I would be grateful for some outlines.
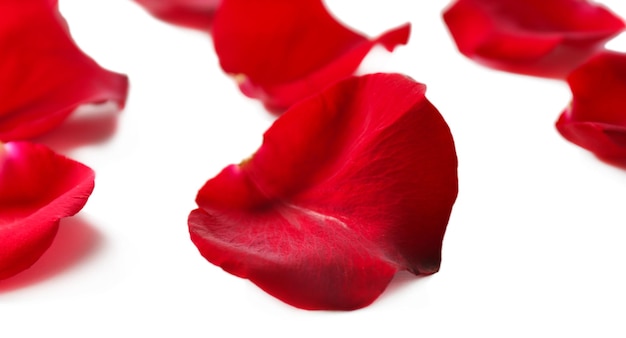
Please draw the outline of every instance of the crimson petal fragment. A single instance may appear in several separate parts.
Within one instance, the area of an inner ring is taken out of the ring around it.
[[[121,109],[125,104],[128,86],[128,81],[126,76],[103,69],[77,47],[70,36],[65,20],[61,17],[56,0],[31,0],[27,1],[9,0],[0,2],[0,73],[0,141],[20,140],[34,137],[52,129],[59,124],[80,105],[110,101],[115,102]]]
[[[267,292],[289,304],[303,309],[356,309],[370,304],[381,294],[397,271],[407,270],[415,274],[431,274],[439,270],[443,237],[457,192],[457,160],[453,140],[447,125],[437,110],[425,97],[425,86],[399,74],[375,74],[362,77],[349,78],[294,106],[278,119],[264,135],[264,143],[250,159],[239,165],[230,165],[203,186],[196,199],[199,208],[190,213],[189,226],[192,241],[207,260],[234,275],[249,279]]]
[[[224,0],[215,16],[212,29],[214,45],[222,67],[225,72],[235,75],[241,90],[247,96],[261,100],[270,111],[281,112],[302,99],[319,92],[327,86],[353,74],[368,53],[378,43],[391,51],[398,45],[407,43],[411,26],[407,24],[391,30],[374,39],[370,39],[345,27],[331,16],[321,0],[259,0],[255,1],[239,0]]]
[[[597,55],[571,73],[567,80],[573,95],[571,104],[564,110],[556,124],[557,129],[567,140],[588,150],[606,160],[620,162],[626,161],[626,100],[626,54],[606,51]]]
[[[214,14],[216,10],[219,6],[222,0],[134,0],[154,16],[169,23],[185,27],[207,31],[210,29]]]
[[[565,78],[569,72],[602,48],[605,42],[625,29],[625,24],[620,18],[601,5],[585,0],[458,0],[444,11],[443,17],[461,53],[471,59],[490,67],[512,72],[545,77]]]
[[[84,206],[94,187],[94,172],[89,168],[77,162],[57,154],[41,145],[24,142],[10,142],[5,144],[0,144],[0,280],[10,277],[30,267],[48,248],[56,235],[60,219],[74,215]]]

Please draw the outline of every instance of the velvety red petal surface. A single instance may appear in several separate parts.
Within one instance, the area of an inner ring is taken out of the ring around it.
[[[113,101],[123,108],[126,99],[128,84],[126,76],[105,70],[78,49],[70,36],[66,23],[58,11],[56,0],[34,0],[26,1],[9,0],[0,2],[0,84],[0,140],[5,141],[31,138],[49,130],[61,123],[69,114],[82,104]]]
[[[353,74],[363,59],[374,45],[381,44],[391,52],[396,46],[408,42],[411,26],[407,24],[387,32],[374,39],[370,39],[345,27],[331,16],[321,0],[260,0],[256,1],[236,0],[224,0],[215,16],[212,31],[215,48],[224,71],[234,75],[239,81],[241,89],[247,96],[260,99],[270,111],[280,112],[306,97],[317,93],[334,82]]]
[[[134,0],[154,16],[164,21],[177,25],[207,31],[210,29],[214,14],[217,8],[223,0]]]
[[[603,47],[604,43],[625,29],[625,24],[620,18],[599,4],[584,0],[457,0],[444,11],[443,17],[461,53],[474,60],[493,68],[513,72],[546,77],[564,78],[573,69]]]
[[[55,236],[60,219],[74,215],[84,206],[94,187],[94,172],[89,168],[77,162],[57,154],[41,145],[24,142],[10,142],[5,144],[0,144],[0,279],[5,279],[31,266],[48,248]]]
[[[190,213],[189,226],[192,240],[206,259],[230,273],[250,280],[274,296],[294,306],[306,309],[355,309],[368,305],[380,295],[398,270],[407,270],[417,274],[431,274],[439,270],[443,236],[457,192],[457,161],[453,140],[447,125],[437,110],[424,96],[425,86],[399,74],[375,74],[346,80],[294,106],[278,119],[264,135],[264,143],[250,159],[239,165],[231,165],[205,184],[197,196],[198,209]]]
[[[626,54],[607,51],[596,56],[571,73],[567,80],[570,86],[573,96],[571,104],[563,112],[556,124],[557,129],[568,140],[594,153],[600,157],[609,160],[626,161]]]

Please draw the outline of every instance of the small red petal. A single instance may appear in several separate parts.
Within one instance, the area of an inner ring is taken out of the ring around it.
[[[141,5],[154,16],[169,23],[185,27],[207,31],[210,29],[215,11],[223,0],[133,0]]]
[[[190,213],[189,224],[192,241],[206,259],[232,274],[249,279],[274,296],[294,306],[306,309],[355,309],[368,305],[377,298],[398,270],[408,270],[416,274],[431,274],[439,269],[442,239],[457,192],[457,161],[452,137],[446,123],[436,109],[424,96],[425,86],[399,74],[376,74],[342,81],[323,92],[295,105],[276,121],[264,136],[264,143],[251,159],[239,165],[231,165],[205,184],[197,196],[198,209]]]
[[[624,21],[602,6],[585,0],[459,0],[444,11],[443,17],[461,53],[473,60],[494,68],[517,73],[547,77],[564,78],[573,69],[603,47],[604,43],[625,29]]]
[[[573,95],[571,104],[562,114],[556,124],[557,129],[568,140],[594,153],[600,157],[609,160],[626,160],[626,100],[626,54],[611,52],[607,51],[597,55],[571,73],[567,80]]]
[[[0,2],[0,93],[0,141],[7,141],[31,138],[52,129],[60,123],[79,106],[83,104],[110,101],[116,102],[120,108],[124,106],[128,87],[128,81],[126,76],[105,70],[78,49],[71,37],[65,22],[58,11],[57,0],[47,0],[19,1],[12,0]]]
[[[235,75],[240,82],[240,87],[243,93],[250,97],[260,99],[270,111],[280,112],[304,98],[317,93],[329,85],[354,73],[363,59],[374,45],[381,44],[391,52],[399,44],[404,44],[408,41],[410,30],[409,24],[393,29],[372,40],[347,28],[331,16],[321,0],[259,0],[255,1],[235,0],[224,0],[215,16],[212,31],[215,48],[222,67],[225,72]]]
[[[10,277],[31,266],[48,248],[55,236],[60,219],[74,215],[84,206],[94,187],[94,172],[86,166],[55,153],[43,146],[25,142],[10,142],[6,144],[0,144],[0,280]]]

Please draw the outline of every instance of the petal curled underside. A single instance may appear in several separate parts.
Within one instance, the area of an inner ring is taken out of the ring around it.
[[[225,72],[235,75],[239,82],[240,88],[245,95],[261,100],[270,111],[280,113],[302,99],[319,92],[327,86],[337,81],[353,74],[373,46],[379,44],[391,51],[398,45],[407,44],[411,26],[407,24],[391,30],[374,39],[370,39],[349,29],[332,17],[321,0],[259,0],[255,1],[239,0],[224,0],[215,16],[212,31],[214,45],[222,67]]]
[[[86,166],[55,153],[43,146],[25,142],[11,142],[0,145],[0,280],[10,277],[30,267],[47,249],[55,237],[60,219],[74,215],[84,206],[94,187],[94,172]]]
[[[210,29],[215,11],[223,0],[134,0],[154,16],[169,23],[185,27],[206,31]]]
[[[512,72],[551,78],[565,78],[569,72],[603,47],[604,43],[625,29],[625,25],[621,19],[601,5],[584,0],[458,0],[444,11],[443,17],[460,52],[469,58],[490,67]]]
[[[205,184],[197,196],[198,209],[190,213],[189,224],[192,240],[206,259],[235,275],[249,279],[274,296],[294,306],[307,309],[355,309],[368,305],[377,298],[398,270],[408,270],[416,274],[431,274],[439,269],[443,236],[457,192],[457,163],[453,140],[446,123],[436,109],[424,96],[426,87],[400,74],[375,74],[362,77],[349,78],[294,106],[281,116],[265,134],[263,144],[251,159],[239,165],[231,165]]]
[[[607,51],[597,55],[571,73],[567,80],[572,92],[572,102],[563,112],[556,124],[557,129],[567,140],[588,150],[606,160],[626,163],[626,102],[624,98],[626,94],[626,54]]]
[[[128,87],[128,81],[126,76],[103,69],[76,46],[70,35],[66,24],[59,12],[56,0],[30,0],[26,1],[8,0],[0,3],[0,85],[0,141],[7,141],[31,138],[50,130],[59,124],[80,105],[110,101],[115,102],[121,109],[125,104]]]

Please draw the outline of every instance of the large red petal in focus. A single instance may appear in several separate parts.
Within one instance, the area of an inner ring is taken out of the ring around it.
[[[25,142],[10,142],[6,144],[0,144],[0,280],[10,277],[29,267],[47,250],[55,236],[60,219],[74,215],[84,206],[94,187],[94,172],[86,166],[55,153],[43,146]]]
[[[56,0],[34,0],[24,1],[10,0],[0,2],[0,141],[7,141],[31,138],[54,128],[79,106],[83,104],[111,101],[116,102],[121,109],[125,105],[128,87],[128,81],[126,76],[103,69],[97,63],[80,51],[71,38],[65,22],[58,11]]]
[[[564,78],[573,69],[603,47],[604,43],[625,29],[625,24],[620,18],[602,6],[585,0],[458,0],[444,11],[443,17],[461,53],[470,58],[487,66],[507,71],[545,77]]]
[[[611,161],[626,162],[626,100],[626,54],[607,51],[596,56],[572,72],[567,79],[573,95],[572,102],[563,112],[556,124],[558,131],[568,140],[594,153],[601,158]]]
[[[252,158],[241,164],[228,166],[217,176],[207,182],[197,196],[198,209],[190,213],[189,226],[192,240],[206,259],[232,274],[249,279],[274,296],[294,306],[306,309],[355,309],[368,305],[377,298],[398,270],[407,270],[417,274],[431,274],[439,270],[442,240],[457,192],[457,161],[453,140],[447,125],[436,109],[424,96],[425,86],[399,74],[376,74],[345,80],[294,106],[278,119],[264,135],[264,143]]]
[[[141,5],[154,16],[164,21],[180,26],[207,31],[210,29],[215,11],[223,0],[133,0]]]
[[[390,52],[398,45],[407,43],[411,26],[407,24],[389,31],[374,39],[370,39],[345,27],[331,16],[325,7],[322,0],[258,0],[254,1],[240,0],[224,0],[215,16],[212,31],[215,48],[222,67],[225,72],[235,75],[240,82],[240,87],[243,93],[250,97],[260,99],[270,111],[280,112],[304,98],[319,92],[327,86],[354,73],[363,59],[374,45],[381,44]]]

